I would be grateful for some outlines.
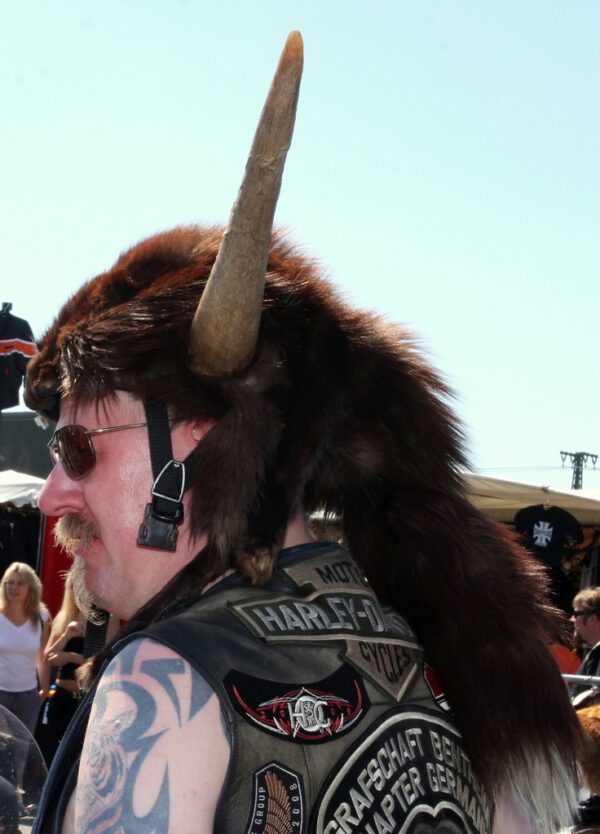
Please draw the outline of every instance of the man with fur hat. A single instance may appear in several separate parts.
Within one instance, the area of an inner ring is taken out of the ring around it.
[[[345,306],[311,261],[270,228],[294,117],[302,61],[301,38],[294,32],[288,40],[257,131],[243,183],[227,229],[184,227],[150,238],[124,253],[110,271],[89,281],[64,307],[43,339],[28,374],[27,403],[59,421],[49,448],[56,464],[39,499],[45,513],[61,516],[58,536],[74,555],[75,587],[127,623],[111,647],[96,658],[91,686],[53,763],[35,832],[171,832],[369,834],[457,831],[471,834],[549,832],[568,822],[575,797],[578,726],[544,636],[555,627],[539,567],[464,497],[460,430],[447,404],[447,389],[420,355],[409,333]],[[339,517],[345,544],[313,542],[305,517],[316,508]]]

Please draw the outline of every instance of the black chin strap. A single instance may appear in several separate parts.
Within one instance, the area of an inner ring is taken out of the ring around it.
[[[152,491],[152,501],[146,505],[144,519],[139,529],[137,544],[141,546],[164,550],[175,551],[178,533],[177,527],[183,521],[184,511],[182,499],[185,491],[191,486],[192,476],[192,451],[183,462],[174,460],[171,441],[170,423],[165,403],[161,401],[148,400],[144,402],[148,431],[150,454],[154,480]]]
[[[94,606],[94,615],[93,620],[87,620],[85,631],[83,656],[85,660],[101,651],[105,644],[109,618],[109,613]]]

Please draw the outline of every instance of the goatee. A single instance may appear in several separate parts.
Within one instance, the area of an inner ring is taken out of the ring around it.
[[[105,616],[100,611],[94,596],[85,583],[85,575],[86,567],[85,562],[80,556],[74,556],[72,565],[68,573],[68,580],[72,582],[73,592],[77,606],[89,621],[98,624],[104,622]]]

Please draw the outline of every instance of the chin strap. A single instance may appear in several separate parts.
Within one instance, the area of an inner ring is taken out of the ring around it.
[[[98,653],[105,646],[109,617],[109,613],[94,606],[94,615],[93,620],[87,620],[85,629],[83,657],[85,661],[90,657]]]
[[[178,533],[177,528],[184,518],[184,509],[182,499],[185,491],[191,486],[192,476],[192,451],[183,462],[174,460],[171,441],[170,422],[165,402],[154,400],[147,400],[144,404],[145,408],[151,461],[154,480],[152,491],[152,501],[146,505],[144,519],[139,529],[137,544],[141,546],[170,551],[175,551]]]

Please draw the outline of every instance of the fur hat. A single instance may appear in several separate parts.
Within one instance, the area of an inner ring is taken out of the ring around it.
[[[217,418],[216,425],[197,447],[191,518],[195,529],[208,533],[209,545],[201,555],[204,577],[213,577],[232,566],[259,583],[269,575],[289,515],[298,508],[321,509],[339,516],[345,541],[383,602],[397,607],[415,629],[441,679],[478,772],[488,786],[508,786],[525,797],[537,795],[547,814],[560,805],[566,813],[578,729],[564,686],[543,636],[556,628],[538,563],[516,546],[505,529],[477,511],[466,499],[460,469],[465,465],[459,425],[449,406],[447,388],[423,357],[413,336],[402,328],[349,307],[319,274],[317,266],[276,235],[269,256],[264,304],[255,358],[243,372],[217,380],[198,377],[189,368],[189,333],[194,312],[218,250],[222,232],[213,228],[184,227],[148,239],[122,255],[111,270],[91,280],[67,303],[41,342],[39,354],[28,364],[27,405],[55,415],[60,393],[85,402],[119,388],[166,401],[177,418]],[[220,484],[208,491],[200,487],[218,471]]]

